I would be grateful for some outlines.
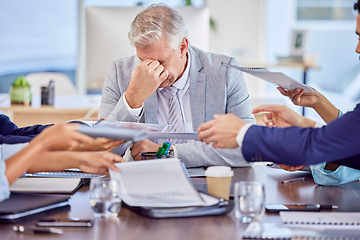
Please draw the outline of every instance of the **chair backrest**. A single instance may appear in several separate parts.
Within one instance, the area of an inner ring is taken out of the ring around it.
[[[48,86],[50,80],[54,80],[55,84],[55,95],[78,95],[78,91],[77,90],[71,81],[65,74],[53,72],[39,72],[35,73],[31,73],[26,76],[27,81],[30,83],[33,95],[40,96],[41,94],[41,86]]]

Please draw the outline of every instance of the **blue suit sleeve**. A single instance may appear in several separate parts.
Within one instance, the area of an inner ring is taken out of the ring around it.
[[[354,110],[346,114],[340,118],[321,128],[307,128],[305,129],[296,127],[286,128],[270,128],[258,126],[253,126],[249,128],[244,138],[242,149],[243,155],[247,161],[268,161],[295,166],[298,165],[308,165],[317,164],[323,162],[332,162],[336,161],[336,163],[355,168],[360,169],[360,144],[360,105],[358,104]]]
[[[0,115],[0,144],[5,143],[10,144],[23,143],[28,142],[34,137],[38,134],[44,129],[51,125],[36,125],[27,127],[19,128],[5,115]]]

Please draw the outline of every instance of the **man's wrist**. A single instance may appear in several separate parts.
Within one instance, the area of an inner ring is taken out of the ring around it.
[[[124,94],[124,96],[125,100],[130,108],[134,109],[138,109],[138,108],[142,107],[143,103],[144,102],[133,100],[135,99],[134,94],[132,94],[127,91]]]
[[[125,96],[126,91],[124,94],[123,101],[130,114],[133,115],[133,116],[139,118],[137,117],[141,116],[143,108],[143,105],[142,105],[138,108],[132,108],[129,104]]]

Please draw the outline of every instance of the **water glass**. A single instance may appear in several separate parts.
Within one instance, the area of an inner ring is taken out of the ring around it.
[[[120,211],[121,205],[121,200],[120,181],[119,179],[101,178],[92,178],[90,184],[90,204],[94,212],[95,218],[104,218],[117,217]]]
[[[236,218],[241,220],[242,222],[247,223],[251,222],[254,218],[258,216],[263,212],[265,199],[265,195],[264,186],[262,183],[253,181],[241,181],[235,183],[234,188],[235,212]]]

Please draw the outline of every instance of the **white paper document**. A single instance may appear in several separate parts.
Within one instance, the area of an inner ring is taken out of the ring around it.
[[[297,88],[304,89],[304,93],[314,92],[310,87],[293,79],[286,75],[280,72],[271,72],[265,68],[249,68],[237,66],[226,63],[223,62],[222,65],[229,67],[234,68],[264,80],[279,86],[285,89],[289,90],[293,90]]]
[[[193,140],[197,141],[199,140],[198,135],[196,132],[187,133],[187,132],[178,133],[164,132],[149,132],[148,135],[148,139],[178,139],[189,140]]]
[[[120,168],[120,172],[110,171],[111,178],[118,178],[121,182],[121,190],[122,200],[127,204],[131,206],[148,207],[178,207],[201,206],[205,205],[205,203],[198,192],[190,182],[186,175],[179,159],[173,159],[161,159],[121,163],[115,164]]]

